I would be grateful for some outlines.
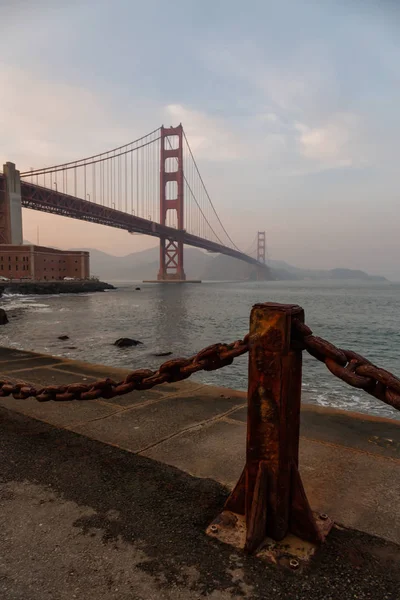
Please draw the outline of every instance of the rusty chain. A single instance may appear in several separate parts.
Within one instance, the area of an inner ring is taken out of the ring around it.
[[[32,396],[41,402],[54,401],[91,400],[102,398],[108,399],[127,394],[135,390],[147,390],[161,384],[182,381],[198,371],[210,371],[219,369],[232,363],[233,359],[248,352],[249,346],[249,334],[243,340],[239,340],[229,344],[215,344],[205,348],[191,358],[178,358],[164,362],[157,371],[146,369],[140,369],[133,371],[122,381],[116,382],[109,378],[88,384],[78,383],[68,385],[48,386],[38,389],[26,383],[15,383],[8,381],[0,380],[0,397],[12,395],[16,399],[26,399]]]
[[[229,344],[215,344],[205,348],[190,358],[178,358],[164,362],[156,372],[145,368],[133,371],[122,381],[116,382],[109,378],[90,383],[77,383],[69,385],[48,386],[38,389],[26,383],[0,380],[0,397],[12,396],[16,399],[36,398],[39,402],[54,401],[91,400],[102,398],[108,399],[127,394],[135,390],[147,390],[161,384],[181,381],[200,371],[210,371],[219,369],[232,363],[233,359],[247,353],[251,342],[248,334],[242,339]],[[293,344],[306,350],[314,357],[325,364],[331,373],[353,387],[362,389],[371,395],[399,410],[400,410],[400,380],[391,373],[374,365],[366,358],[352,351],[338,348],[328,341],[314,335],[308,326],[297,320],[293,320]]]
[[[328,341],[314,335],[311,329],[306,325],[298,320],[293,321],[293,339],[301,343],[303,348],[314,357],[325,364],[331,373],[353,387],[361,389],[376,398],[400,410],[400,380],[391,373],[386,370],[376,366],[363,356],[352,351],[338,348]]]

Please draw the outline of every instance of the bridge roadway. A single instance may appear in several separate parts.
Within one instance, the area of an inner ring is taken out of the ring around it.
[[[267,266],[261,263],[254,258],[239,251],[189,233],[185,231],[162,225],[158,223],[102,205],[78,198],[70,195],[21,180],[21,198],[23,207],[108,226],[126,230],[131,233],[135,232],[159,238],[164,238],[181,241],[186,245],[204,249],[214,253],[220,253],[268,270]],[[1,173],[0,178],[4,178]]]

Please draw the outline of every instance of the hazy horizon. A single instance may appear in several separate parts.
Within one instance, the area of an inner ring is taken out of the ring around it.
[[[158,252],[160,246],[152,244],[154,245],[144,249],[143,248],[120,254],[116,254],[111,251],[106,251],[99,248],[95,248],[87,246],[73,246],[63,249],[70,250],[86,250],[91,252],[94,250],[115,258],[120,258],[122,259],[134,254],[153,250]],[[267,263],[274,268],[276,268],[275,264],[276,262],[280,263],[281,262],[288,265],[288,266],[307,270],[316,270],[327,271],[330,269],[312,269],[311,267],[303,266],[301,267],[295,263],[287,261],[284,261],[278,258],[267,259]],[[208,255],[207,251],[199,248],[186,246],[186,248]],[[345,265],[341,265],[339,264],[331,269],[350,269]],[[397,280],[387,278],[390,283],[400,283],[400,278]],[[375,275],[382,276],[382,273],[371,273],[368,271],[363,271],[370,275]],[[24,240],[23,244],[32,244],[35,243],[28,240]],[[58,247],[55,244],[54,247]]]
[[[0,118],[1,122],[0,165],[11,160],[22,170],[78,158],[126,143],[161,125],[183,124],[209,191],[228,231],[239,246],[248,247],[258,229],[266,229],[268,256],[303,268],[324,269],[343,267],[400,280],[399,247],[399,211],[397,175],[397,146],[400,129],[397,108],[400,98],[400,6],[388,0],[381,2],[355,0],[350,4],[340,0],[317,4],[304,1],[284,0],[280,3],[253,0],[248,7],[235,0],[193,2],[180,0],[174,2],[125,0],[37,1],[5,0],[2,7]],[[151,237],[133,236],[123,231],[23,209],[24,237],[36,242],[38,226],[41,244],[61,247],[92,247],[119,256],[155,246]]]

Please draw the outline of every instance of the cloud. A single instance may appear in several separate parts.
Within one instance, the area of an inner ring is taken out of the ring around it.
[[[140,114],[140,122],[133,109],[124,104],[120,110],[115,111],[112,99],[105,93],[71,83],[63,83],[54,78],[50,81],[37,72],[0,64],[3,80],[0,90],[0,160],[15,162],[21,170],[49,165],[66,160],[80,159],[86,155],[103,151],[136,138],[155,128],[152,118],[158,123],[160,110],[150,117],[152,107],[150,101],[147,110],[136,110],[136,114]]]
[[[182,122],[193,152],[197,158],[213,161],[224,161],[237,160],[243,157],[246,151],[238,136],[233,133],[221,119],[214,118],[203,112],[190,109],[180,104],[170,104],[165,107],[165,114],[172,119],[174,123]]]
[[[267,113],[259,116],[260,120],[266,121],[266,122],[275,124],[279,122],[279,119],[277,115],[273,113]]]
[[[357,161],[357,156],[354,147],[357,141],[359,120],[356,115],[350,114],[339,114],[333,116],[330,121],[318,127],[310,127],[302,123],[295,123],[295,129],[299,135],[298,139],[301,154],[304,158],[321,163],[331,168],[338,167],[353,166]]]

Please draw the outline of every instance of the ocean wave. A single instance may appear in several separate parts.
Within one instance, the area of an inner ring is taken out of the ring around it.
[[[20,297],[18,295],[14,295],[9,297],[1,303],[2,307],[6,310],[25,309],[36,311],[38,312],[43,310],[50,311],[52,310],[49,305],[44,303],[36,302],[34,298]]]
[[[17,297],[24,297],[24,295],[22,294],[17,293],[13,293],[3,292],[2,295],[2,299],[12,298]]]

